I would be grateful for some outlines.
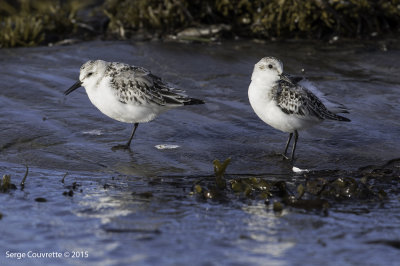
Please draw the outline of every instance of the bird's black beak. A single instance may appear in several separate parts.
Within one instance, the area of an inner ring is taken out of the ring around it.
[[[78,81],[67,90],[63,93],[66,95],[68,95],[69,94],[78,88],[81,87],[82,83],[82,82],[78,80]]]

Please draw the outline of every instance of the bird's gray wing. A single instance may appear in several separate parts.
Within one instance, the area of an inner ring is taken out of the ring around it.
[[[136,104],[154,104],[163,106],[172,105],[182,105],[189,99],[182,90],[176,89],[163,82],[160,78],[152,74],[147,69],[120,63],[110,63],[107,69],[107,73],[111,76],[111,85],[115,90],[115,92],[120,102],[124,103],[133,102]]]
[[[298,84],[294,84],[290,82],[284,80],[280,80],[274,87],[275,97],[277,104],[284,113],[297,116],[304,119],[322,120],[326,119],[343,121],[347,121],[348,119],[337,115],[329,111],[321,101],[310,91],[303,87]]]
[[[294,85],[295,85],[304,80],[305,78],[301,76],[296,76],[286,73],[282,73],[281,75],[281,79],[285,81]]]
[[[326,94],[318,90],[316,86],[310,81],[304,77],[302,76],[295,76],[290,74],[284,73],[282,74],[281,75],[281,80],[285,81],[290,84],[294,86],[298,85],[306,89],[316,96],[330,112],[337,113],[349,113],[346,107],[342,104],[328,99]]]

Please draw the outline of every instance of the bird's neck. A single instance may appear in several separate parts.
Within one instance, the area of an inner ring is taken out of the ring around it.
[[[279,80],[279,76],[277,75],[255,75],[253,72],[252,79],[253,88],[257,88],[257,90],[264,92],[264,93],[272,90],[272,88],[276,85]]]

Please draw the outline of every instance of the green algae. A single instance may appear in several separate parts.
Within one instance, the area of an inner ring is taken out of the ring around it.
[[[215,179],[207,178],[203,178],[192,187],[192,194],[197,195],[204,200],[211,200],[223,202],[233,202],[239,200],[263,200],[267,206],[272,201],[272,211],[279,213],[286,208],[301,209],[305,211],[315,211],[328,216],[328,210],[333,206],[345,203],[360,202],[381,202],[387,200],[390,196],[385,190],[384,184],[388,182],[397,184],[399,187],[400,171],[400,159],[394,160],[383,166],[373,166],[371,172],[365,169],[349,172],[339,170],[317,171],[312,171],[300,176],[293,181],[289,176],[276,180],[276,177],[272,178],[267,176],[253,177],[237,177],[233,174],[227,176],[226,172],[231,159],[229,158],[222,163],[218,160],[213,161]]]
[[[26,0],[10,1],[0,0],[0,47],[31,46],[36,46],[42,44],[61,40],[72,36],[77,33],[80,26],[77,17],[77,13],[83,10],[94,2],[91,0],[78,0],[58,1],[46,0],[42,1]]]
[[[5,174],[1,180],[0,178],[0,192],[4,192],[3,193],[10,191],[8,190],[15,190],[16,188],[16,186],[12,183],[11,182],[11,176],[7,174]]]
[[[0,36],[0,43],[2,47],[28,46],[34,46],[40,44],[44,39],[43,26],[43,22],[35,17],[30,16],[22,17],[17,17],[13,16],[5,19],[2,22],[0,26],[1,35]]]
[[[126,0],[106,0],[104,6],[104,11],[110,20],[108,31],[118,34],[125,38],[127,32],[144,30],[159,34],[174,34],[188,27],[225,23],[231,25],[231,33],[242,36],[268,38],[324,38],[336,35],[351,37],[374,35],[392,31],[396,32],[400,22],[400,14],[399,1],[349,0],[345,1],[341,0],[302,1],[292,0],[259,0],[253,1],[245,0],[189,1],[157,0],[140,0],[133,2]]]
[[[283,210],[283,206],[281,202],[277,201],[275,203],[274,201],[273,207],[273,211],[276,212],[281,212]]]
[[[218,189],[225,189],[227,184],[225,178],[224,180],[224,175],[228,165],[230,164],[231,160],[231,158],[228,158],[222,163],[217,159],[213,161],[214,171],[214,172],[216,179],[216,185]]]
[[[200,184],[209,178],[203,178],[195,182],[193,186],[192,185],[192,190],[191,194],[195,194],[198,195],[204,199],[212,199],[225,200],[225,196],[223,192],[227,187],[227,183],[225,177],[225,172],[227,168],[231,161],[231,157],[221,163],[217,158],[213,162],[213,166],[215,179],[209,186],[205,185],[205,186]]]
[[[9,190],[13,190],[17,189],[17,186],[11,182],[11,175],[7,174],[5,174],[1,180],[0,178],[0,192],[5,193],[11,191]],[[29,169],[27,165],[26,167],[25,165],[26,169],[24,176],[21,181],[20,186],[21,190],[24,190],[25,184],[27,178],[29,173]]]
[[[55,1],[49,0],[40,1],[28,0],[0,0],[0,47],[31,46],[57,42],[72,38],[85,39],[101,36],[120,39],[139,38],[143,39],[165,38],[199,42],[209,42],[221,38],[237,36],[262,39],[308,38],[329,40],[336,37],[369,38],[384,34],[398,35],[400,26],[400,0],[385,1],[363,0],[329,0],[309,1],[287,0],[232,0],[201,1],[175,0],[62,0]]]

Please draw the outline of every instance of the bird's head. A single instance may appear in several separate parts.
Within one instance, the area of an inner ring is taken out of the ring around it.
[[[256,78],[267,79],[279,79],[280,75],[282,75],[283,71],[283,66],[282,62],[278,59],[274,57],[264,57],[256,64],[255,64],[252,76],[252,80]]]
[[[65,90],[64,94],[67,95],[82,86],[86,88],[91,87],[93,87],[89,85],[98,83],[98,80],[102,78],[106,70],[107,64],[108,63],[102,60],[95,60],[97,61],[90,60],[83,64],[80,69],[80,73],[79,80],[66,91]]]

